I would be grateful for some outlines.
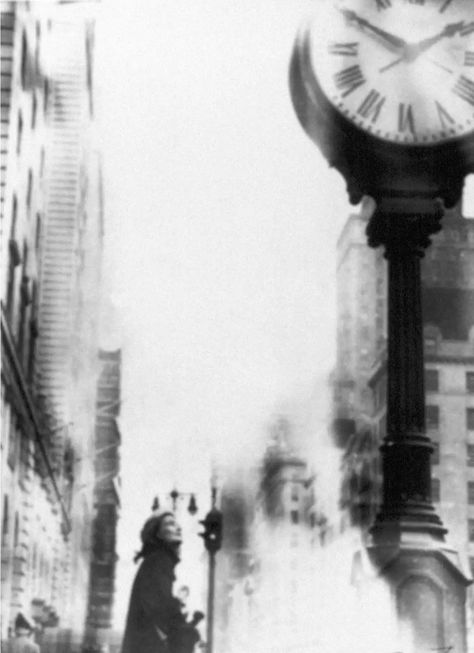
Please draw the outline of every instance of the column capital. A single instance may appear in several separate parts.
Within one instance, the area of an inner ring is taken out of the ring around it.
[[[376,200],[377,205],[367,227],[368,245],[372,247],[384,246],[386,258],[409,256],[414,254],[420,257],[424,256],[424,250],[431,244],[431,236],[441,230],[441,221],[444,214],[444,208],[441,200],[434,198],[414,198],[407,196],[382,197]]]

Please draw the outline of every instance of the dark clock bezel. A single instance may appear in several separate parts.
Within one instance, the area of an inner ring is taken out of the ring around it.
[[[358,126],[336,108],[327,97],[318,80],[311,61],[310,31],[307,27],[297,38],[290,65],[290,91],[296,113],[304,129],[321,150],[331,165],[340,170],[347,180],[351,201],[360,201],[360,196],[373,189],[374,185],[397,191],[397,179],[400,192],[407,185],[412,188],[418,184],[427,193],[432,186],[434,194],[441,187],[443,199],[450,205],[460,192],[455,181],[474,171],[474,129],[465,134],[435,143],[429,141],[425,144],[388,141],[371,134],[362,126]]]

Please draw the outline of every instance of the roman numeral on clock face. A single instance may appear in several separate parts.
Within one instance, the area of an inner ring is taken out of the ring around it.
[[[435,101],[437,111],[439,120],[442,128],[447,128],[451,126],[455,123],[454,119],[442,105],[437,101]]]
[[[343,43],[333,42],[328,45],[328,50],[330,54],[339,55],[352,56],[356,56],[358,53],[358,49],[359,43],[355,42]]]
[[[334,76],[334,80],[336,88],[341,91],[342,97],[345,97],[365,83],[365,79],[359,65],[354,65],[337,72]]]
[[[370,119],[374,123],[377,121],[379,114],[386,99],[385,97],[381,96],[379,92],[373,89],[372,89],[363,101],[357,110],[357,113],[361,115],[363,118]]]
[[[474,51],[466,51],[464,57],[464,65],[467,66],[474,66]]]
[[[458,95],[462,99],[474,106],[474,81],[462,75],[461,75],[452,90],[454,94]]]
[[[410,104],[400,103],[398,113],[398,131],[402,133],[408,131],[415,135],[415,124],[412,106]]]

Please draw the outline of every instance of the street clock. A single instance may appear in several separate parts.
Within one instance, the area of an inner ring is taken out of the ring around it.
[[[425,413],[421,271],[420,261],[433,234],[439,231],[445,207],[451,207],[460,201],[465,176],[474,170],[474,0],[315,0],[315,18],[300,31],[293,54],[290,72],[291,96],[300,122],[330,163],[345,177],[350,201],[357,204],[365,194],[375,199],[375,209],[365,227],[370,246],[384,246],[388,278],[387,392],[386,433],[381,449],[382,486],[380,507],[370,532],[372,540],[367,549],[369,587],[373,587],[374,569],[386,580],[392,592],[397,614],[410,631],[411,642],[392,648],[409,651],[452,649],[463,653],[467,651],[465,617],[466,587],[469,583],[454,551],[445,543],[445,529],[432,501],[430,455],[433,448],[425,429]]]
[[[314,17],[301,31],[295,47],[291,70],[291,89],[296,112],[305,129],[317,143],[330,163],[340,170],[346,179],[351,200],[357,203],[363,194],[379,195],[385,192],[409,192],[439,195],[449,206],[458,201],[464,176],[473,170],[474,110],[474,6],[471,0],[317,0]]]

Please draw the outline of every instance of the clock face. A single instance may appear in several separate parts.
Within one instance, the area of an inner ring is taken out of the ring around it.
[[[464,135],[474,130],[474,0],[317,0],[317,14],[308,32],[311,64],[323,92],[331,104],[350,121],[375,137],[391,142],[409,145],[437,144]]]

